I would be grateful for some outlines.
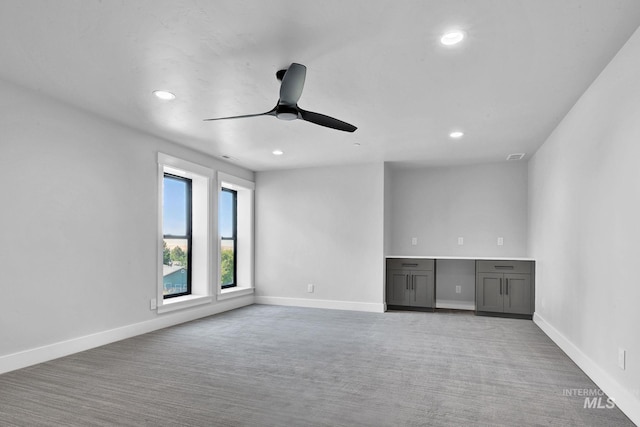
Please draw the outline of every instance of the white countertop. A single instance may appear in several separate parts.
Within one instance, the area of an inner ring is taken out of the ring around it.
[[[476,260],[499,261],[536,261],[532,258],[516,257],[480,257],[458,256],[425,256],[403,255],[388,255],[384,258],[391,259],[401,258],[406,259],[426,259],[459,260]]]

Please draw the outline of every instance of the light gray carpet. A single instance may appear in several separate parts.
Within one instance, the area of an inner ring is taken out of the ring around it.
[[[255,305],[123,341],[0,376],[0,426],[177,426],[543,426],[617,426],[634,425],[617,409],[584,409],[584,397],[563,396],[564,389],[596,389],[596,385],[529,320],[479,317],[463,313],[388,312],[383,314]]]

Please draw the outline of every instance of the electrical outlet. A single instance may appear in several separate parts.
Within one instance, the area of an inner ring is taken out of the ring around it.
[[[503,237],[498,237],[497,240],[497,244],[498,246],[502,246],[504,244],[504,240]]]
[[[157,300],[154,298],[150,300],[150,310],[156,310],[157,308]]]
[[[455,290],[457,294],[460,294],[461,292],[461,285],[456,285]]]
[[[625,370],[626,354],[626,350],[621,348],[619,348],[618,351],[618,365],[620,369]]]
[[[464,243],[464,238],[462,237],[458,237],[458,245],[463,245]]]
[[[417,246],[418,241],[417,237],[413,237],[411,240],[411,244],[415,246],[416,244]]]
[[[309,293],[313,293],[314,291],[314,285],[312,284],[308,284],[307,287],[307,292]]]

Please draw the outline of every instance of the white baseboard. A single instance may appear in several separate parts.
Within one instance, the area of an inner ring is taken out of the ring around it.
[[[564,351],[567,356],[575,362],[607,396],[613,399],[617,407],[627,415],[636,425],[640,425],[640,399],[631,392],[622,386],[562,334],[550,324],[543,319],[538,313],[534,313],[533,320],[536,325],[555,343]]]
[[[372,312],[383,313],[385,309],[384,303],[370,303],[346,301],[312,299],[280,297],[260,296],[255,296],[255,304],[276,305],[331,309]]]
[[[187,310],[161,315],[151,320],[125,326],[35,348],[11,354],[0,356],[0,374],[34,365],[125,339],[171,326],[238,308],[253,304],[254,300],[253,294],[219,302],[214,305],[209,305]]]
[[[476,307],[474,302],[455,301],[445,300],[436,300],[436,308],[452,309],[461,310],[468,310],[475,311]]]

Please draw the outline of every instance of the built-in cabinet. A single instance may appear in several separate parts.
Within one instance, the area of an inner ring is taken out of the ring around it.
[[[499,313],[529,315],[533,314],[533,288],[532,284],[533,262],[529,261],[476,261],[476,312]]]
[[[435,304],[434,263],[434,259],[387,259],[386,291],[387,308],[433,308]]]
[[[534,313],[535,290],[535,274],[534,261],[524,260],[476,260],[475,310],[479,314],[500,314],[529,317]],[[386,262],[386,298],[387,308],[394,309],[408,309],[435,308],[436,297],[435,266],[435,258],[388,258]]]

